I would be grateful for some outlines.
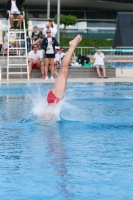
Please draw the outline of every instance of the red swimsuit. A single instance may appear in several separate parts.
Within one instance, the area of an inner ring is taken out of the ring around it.
[[[47,102],[50,103],[60,103],[58,102],[62,99],[56,97],[53,93],[52,89],[48,94],[47,98]]]

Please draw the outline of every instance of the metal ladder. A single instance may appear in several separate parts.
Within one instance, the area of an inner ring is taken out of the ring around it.
[[[10,28],[10,15],[9,13],[8,24],[8,43],[7,60],[7,81],[9,81],[9,76],[10,74],[15,75],[20,75],[22,80],[22,75],[25,74],[26,74],[28,79],[29,79],[29,71],[28,64],[27,47],[27,41],[26,39],[27,37],[25,25],[25,20],[23,17],[23,22],[22,20],[23,26],[23,31],[20,24],[20,29],[16,31],[11,31]],[[18,41],[18,47],[10,47],[9,36],[11,32],[12,32],[16,33],[17,39],[16,37],[15,41]],[[14,55],[10,55],[10,51],[12,51],[12,50],[16,51],[12,54]],[[24,41],[24,47],[21,47],[21,42]],[[21,39],[22,34],[24,34],[24,39]],[[18,19],[14,19],[14,21],[18,21]],[[13,63],[13,61],[16,61],[16,63]],[[24,17],[24,12],[23,11],[23,15]]]

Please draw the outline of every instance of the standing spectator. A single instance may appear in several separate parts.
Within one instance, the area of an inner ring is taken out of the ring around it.
[[[50,64],[51,70],[51,79],[55,79],[53,78],[54,70],[54,66],[55,50],[55,46],[59,46],[58,42],[57,42],[56,38],[55,38],[51,36],[51,32],[50,30],[46,30],[48,31],[46,32],[48,36],[45,38],[43,40],[41,44],[41,48],[45,50],[45,69],[46,81],[48,78],[48,69]]]
[[[29,78],[31,78],[31,74],[32,68],[41,68],[42,77],[43,79],[45,78],[44,71],[44,63],[42,59],[43,59],[42,53],[39,49],[38,51],[38,45],[36,44],[33,45],[33,50],[30,51],[28,56],[29,66]]]
[[[34,31],[32,33],[31,39],[33,44],[37,44],[39,47],[43,39],[42,31],[39,31],[38,27],[36,26],[33,27]]]
[[[15,29],[18,30],[19,27],[22,22],[23,18],[23,14],[21,9],[21,5],[23,4],[25,0],[8,0],[5,6],[7,14],[7,20],[9,17],[9,12],[10,14],[10,22],[12,31],[14,31],[14,19],[18,19],[18,21]]]
[[[109,78],[107,77],[106,76],[106,68],[104,63],[104,59],[105,57],[103,53],[99,50],[97,50],[97,51],[94,55],[94,62],[93,66],[96,68],[98,76],[98,78],[101,78],[100,69],[100,67],[103,71],[103,78]]]
[[[48,22],[46,24],[45,28],[43,30],[43,36],[44,34],[46,38],[47,36],[47,30],[50,30],[51,32],[51,36],[54,37],[55,37],[57,32],[57,28],[53,26],[53,24],[52,20],[48,20]]]

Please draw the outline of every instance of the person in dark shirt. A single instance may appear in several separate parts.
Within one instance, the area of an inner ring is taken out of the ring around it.
[[[50,30],[46,30],[48,31],[46,32],[48,36],[45,38],[43,40],[41,44],[41,49],[44,49],[45,53],[45,72],[46,78],[45,78],[46,80],[49,79],[48,76],[48,69],[50,65],[51,75],[51,79],[54,79],[53,75],[54,73],[54,66],[55,50],[55,46],[59,46],[58,42],[57,42],[56,38],[51,36],[51,32]]]
[[[39,31],[38,27],[36,26],[33,27],[34,31],[32,33],[31,39],[33,44],[37,44],[39,47],[43,39],[42,31]]]
[[[10,15],[10,18],[11,30],[14,31],[16,29],[17,31],[19,27],[22,22],[23,18],[23,14],[21,9],[21,5],[26,1],[24,0],[8,0],[5,6],[6,12],[7,12],[6,17],[8,19]],[[14,19],[18,19],[17,24],[15,29],[14,28]]]
[[[28,33],[28,29],[26,32],[26,39],[27,47],[27,51],[28,53],[31,49],[31,40]],[[25,43],[24,38],[25,40],[24,33],[21,33],[21,39],[23,39],[23,41],[21,41],[21,47],[25,47]]]

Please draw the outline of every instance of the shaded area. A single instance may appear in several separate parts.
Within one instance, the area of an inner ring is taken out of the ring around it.
[[[114,48],[118,46],[133,46],[133,39],[132,35],[133,33],[133,13],[127,12],[119,12],[117,16],[117,22],[115,35],[114,40],[113,46]]]

